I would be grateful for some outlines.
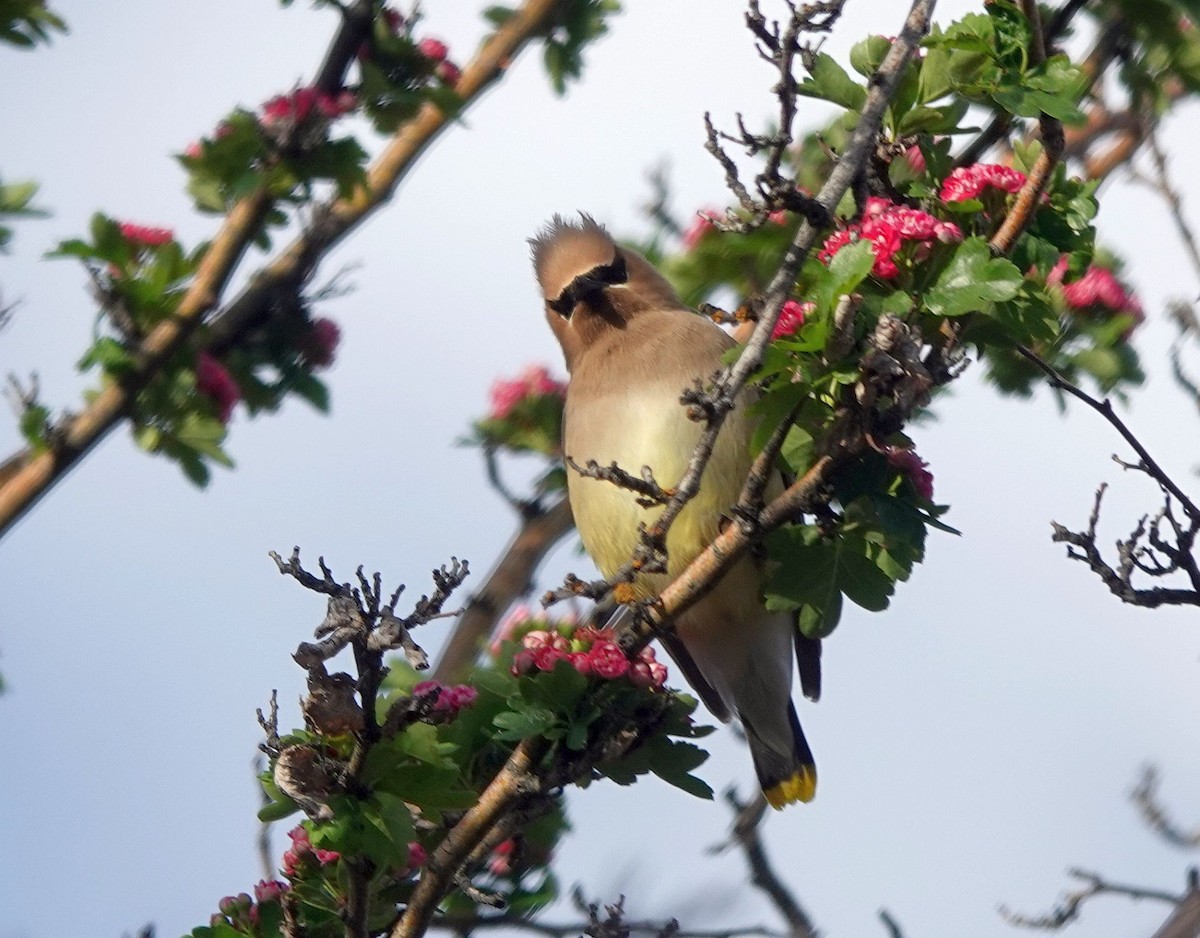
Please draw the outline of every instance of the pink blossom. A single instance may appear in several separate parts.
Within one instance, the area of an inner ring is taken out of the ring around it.
[[[615,633],[613,629],[588,627],[585,627],[575,630],[573,637],[576,643],[581,647],[590,647],[598,641],[604,641],[611,642],[615,641]]]
[[[444,83],[448,85],[453,85],[457,83],[461,77],[461,71],[458,66],[447,60],[438,63],[435,69],[435,75]]]
[[[631,664],[628,674],[630,682],[636,686],[645,689],[659,689],[664,685],[667,677],[667,667],[661,663],[653,660],[649,661],[639,659]]]
[[[788,219],[788,212],[785,210],[777,210],[769,213],[767,219],[770,223],[781,225],[786,224]]]
[[[412,689],[412,697],[422,697],[440,694],[445,687],[440,681],[432,680],[425,680],[417,683]]]
[[[650,667],[647,663],[640,661],[636,661],[631,664],[628,671],[628,676],[629,680],[633,685],[643,689],[649,689],[653,687],[653,678]]]
[[[683,236],[683,246],[686,252],[693,250],[711,231],[715,230],[714,218],[721,216],[722,212],[718,209],[706,209],[698,213]]]
[[[588,652],[578,651],[567,653],[567,659],[578,672],[584,675],[589,675],[593,672],[590,658]]]
[[[506,641],[515,641],[517,629],[534,618],[528,606],[524,604],[519,604],[513,607],[497,627],[489,647],[490,654],[494,657],[498,656],[501,652],[502,643]]]
[[[196,383],[197,391],[211,400],[216,407],[219,420],[223,423],[228,423],[234,407],[241,397],[240,389],[226,368],[217,360],[204,351],[197,355],[196,366]]]
[[[389,31],[394,35],[398,34],[404,25],[405,20],[402,14],[398,11],[385,5],[380,12]]]
[[[423,56],[428,59],[435,62],[441,62],[445,60],[448,54],[448,48],[446,44],[439,40],[434,38],[427,38],[420,41],[418,45],[418,49]]]
[[[923,174],[926,170],[926,161],[924,155],[919,146],[914,144],[906,150],[904,156],[906,161],[913,172],[917,174]]]
[[[528,367],[515,379],[510,380],[500,379],[493,383],[490,393],[491,411],[488,419],[501,420],[507,418],[514,408],[526,398],[548,396],[565,397],[566,385],[551,378],[547,368],[541,365]]]
[[[326,117],[332,119],[354,110],[358,103],[352,92],[344,90],[335,95],[329,94],[311,86],[298,88],[286,95],[275,95],[263,105],[260,121],[265,127],[270,127],[289,121],[299,124],[308,119],[315,111]]]
[[[806,316],[811,314],[815,309],[815,303],[808,302],[802,303],[792,300],[788,300],[782,306],[779,317],[772,332],[772,340],[795,333],[806,322]]]
[[[174,239],[173,230],[166,228],[145,226],[123,221],[118,227],[123,238],[132,245],[139,248],[157,248],[169,243]]]
[[[277,880],[262,880],[254,886],[255,899],[260,903],[278,901],[289,888],[287,884]]]
[[[193,141],[186,146],[183,152],[184,156],[190,159],[199,159],[202,155],[202,144],[198,141]]]
[[[323,866],[337,861],[341,856],[340,852],[317,848],[313,852],[319,863]]]
[[[943,221],[922,210],[894,204],[882,198],[872,196],[867,199],[861,221],[834,232],[827,238],[818,254],[820,260],[826,264],[843,247],[861,238],[870,240],[875,258],[871,273],[880,278],[887,279],[897,276],[899,272],[896,256],[906,242],[928,243],[936,240],[945,243],[955,243],[962,240],[962,232],[955,223]],[[919,249],[912,255],[919,260],[922,255]]]
[[[500,877],[509,875],[513,870],[511,857],[515,849],[515,842],[511,838],[502,842],[494,848],[489,863],[489,871],[495,876]]]
[[[522,640],[522,647],[535,651],[541,648],[548,647],[563,651],[569,650],[570,644],[566,638],[556,632],[545,630],[534,630],[527,633]]]
[[[327,368],[333,363],[341,335],[340,327],[331,319],[322,317],[313,321],[301,344],[301,354],[305,362],[312,368]]]
[[[1078,312],[1084,312],[1098,309],[1111,313],[1129,315],[1133,321],[1129,332],[1144,320],[1144,312],[1139,299],[1125,288],[1110,269],[1093,263],[1079,279],[1071,283],[1062,283],[1068,267],[1068,258],[1064,256],[1056,264],[1047,277],[1047,284],[1059,286],[1065,301],[1070,308]]]
[[[302,826],[298,826],[287,832],[287,836],[292,840],[293,848],[303,852],[311,849],[311,843],[308,831]]]
[[[974,164],[970,166],[956,168],[943,182],[939,197],[945,202],[956,202],[974,198],[990,187],[1011,193],[1018,192],[1025,182],[1026,176],[1018,170],[997,164]]]
[[[911,449],[904,449],[893,446],[887,446],[884,451],[889,464],[905,473],[919,496],[928,501],[933,501],[933,475],[927,468],[928,464]]]
[[[560,660],[567,660],[567,654],[564,650],[551,646],[544,646],[533,650],[533,663],[538,670],[545,671],[552,671]]]
[[[227,916],[234,917],[250,908],[252,904],[251,897],[245,893],[241,893],[236,896],[227,896],[219,900],[218,907],[221,912]]]
[[[423,846],[419,843],[414,841],[409,844],[408,849],[408,870],[411,871],[421,867],[427,862],[427,853]]]
[[[863,211],[863,219],[881,216],[889,211],[894,205],[887,199],[876,196],[871,196],[867,198]]]
[[[444,689],[439,696],[436,709],[456,713],[475,702],[478,696],[477,690],[469,685],[456,685],[449,688]]]
[[[518,676],[529,673],[534,667],[534,652],[526,649],[514,653],[513,662],[511,668],[511,673]]]
[[[599,641],[593,645],[588,654],[593,673],[602,678],[613,679],[623,676],[629,671],[630,663],[618,645],[613,642]]]

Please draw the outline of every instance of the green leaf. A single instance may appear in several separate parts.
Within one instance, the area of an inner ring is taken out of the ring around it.
[[[831,315],[837,300],[842,296],[852,292],[869,274],[876,260],[871,241],[863,239],[841,248],[830,261],[827,271],[813,287],[810,295],[820,311]]]
[[[543,734],[557,723],[557,718],[554,712],[544,707],[525,707],[519,710],[507,711],[497,714],[493,722],[498,729],[496,738],[506,740],[518,740]]]
[[[483,12],[484,18],[495,27],[500,27],[514,15],[516,11],[511,8],[499,5],[495,5],[486,8]]]
[[[530,701],[561,713],[572,713],[587,690],[588,679],[567,661],[559,660],[550,672],[535,672],[524,677],[518,682],[523,696]]]
[[[853,80],[849,75],[832,57],[825,53],[817,53],[809,76],[797,86],[797,92],[803,95],[827,100],[851,111],[860,111],[867,98],[867,89]]]
[[[891,48],[891,43],[886,37],[879,35],[874,35],[855,44],[851,49],[849,57],[851,66],[856,72],[864,77],[869,78],[875,74]]]
[[[291,381],[290,387],[291,391],[312,405],[315,409],[324,414],[328,414],[330,407],[330,399],[328,387],[319,379],[310,373],[305,372],[298,375]]]
[[[694,796],[708,800],[713,799],[713,790],[706,782],[690,773],[708,758],[708,753],[694,744],[657,737],[645,746],[650,755],[649,769],[662,780]]]
[[[989,312],[992,303],[1013,298],[1022,287],[1023,276],[1012,262],[1004,258],[993,258],[986,241],[980,237],[973,237],[962,243],[925,297],[925,304],[931,313],[937,316],[956,316],[978,311]]]
[[[262,823],[271,823],[288,817],[300,810],[300,805],[285,796],[284,800],[271,802],[265,805],[258,811],[257,816]]]

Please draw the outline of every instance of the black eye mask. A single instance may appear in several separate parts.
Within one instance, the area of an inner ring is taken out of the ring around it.
[[[581,302],[594,297],[610,286],[626,283],[629,278],[624,257],[618,254],[610,264],[597,266],[586,273],[578,276],[553,300],[546,302],[549,307],[564,318],[569,319],[576,305]]]

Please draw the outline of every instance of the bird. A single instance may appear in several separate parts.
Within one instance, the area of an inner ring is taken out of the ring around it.
[[[646,466],[661,486],[673,486],[683,475],[703,428],[689,417],[680,399],[684,390],[710,381],[735,341],[714,322],[686,307],[665,277],[639,253],[618,244],[603,225],[582,212],[577,220],[556,215],[528,243],[549,326],[561,345],[569,375],[564,412],[563,455],[577,466],[615,464],[637,477]],[[762,558],[746,555],[707,594],[685,611],[659,639],[713,716],[727,723],[735,714],[743,725],[762,793],[774,808],[814,798],[817,778],[814,759],[792,700],[793,659],[798,662],[804,695],[815,701],[820,695],[820,641],[800,634],[793,614],[767,611],[761,595],[765,575]],[[630,587],[634,599],[655,597],[716,538],[728,520],[752,465],[753,390],[744,390],[725,419],[696,494],[668,529],[666,572],[638,572]],[[610,578],[632,558],[640,538],[639,525],[652,523],[663,507],[639,505],[637,494],[608,481],[568,471],[568,496],[582,544],[603,576]]]

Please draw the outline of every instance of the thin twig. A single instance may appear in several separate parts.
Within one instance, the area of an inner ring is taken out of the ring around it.
[[[1083,881],[1085,885],[1077,890],[1066,893],[1062,901],[1049,912],[1041,915],[1028,915],[1014,912],[1002,905],[998,910],[1000,915],[1013,926],[1044,930],[1058,930],[1079,918],[1083,904],[1092,898],[1108,895],[1122,896],[1130,899],[1159,901],[1174,905],[1181,903],[1185,896],[1161,890],[1114,883],[1104,879],[1098,874],[1076,868],[1068,871],[1070,876]]]

